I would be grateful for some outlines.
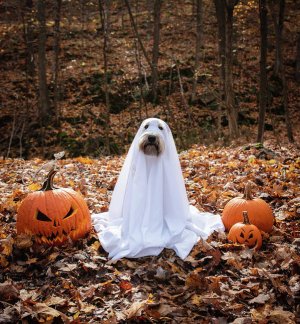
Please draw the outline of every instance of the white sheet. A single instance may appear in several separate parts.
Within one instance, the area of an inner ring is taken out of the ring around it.
[[[206,239],[215,230],[224,231],[224,227],[219,215],[199,212],[195,207],[189,205],[177,152],[171,131],[166,123],[156,118],[149,118],[142,123],[129,150],[114,190],[108,212],[92,215],[93,224],[103,247],[109,254],[109,258],[115,260],[125,257],[134,258],[151,255],[157,255],[165,248],[173,249],[180,258],[184,259],[189,253],[199,238]],[[138,144],[141,135],[145,132],[158,133],[163,138],[165,145],[165,151],[160,156],[152,156],[146,155],[139,149]],[[158,124],[163,125],[163,130],[159,130]],[[150,126],[145,130],[146,124]]]

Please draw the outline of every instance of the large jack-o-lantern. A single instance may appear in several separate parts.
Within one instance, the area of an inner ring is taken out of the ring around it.
[[[257,250],[262,246],[262,238],[260,230],[254,225],[249,222],[248,212],[247,211],[243,211],[243,216],[244,220],[243,222],[239,222],[233,225],[230,230],[228,234],[228,239],[233,242],[236,243],[244,244]]]
[[[18,209],[17,222],[17,234],[25,233],[34,235],[38,243],[44,243],[50,245],[58,245],[70,239],[76,240],[84,236],[91,228],[91,219],[89,210],[81,194],[69,188],[55,188],[53,185],[53,178],[56,172],[53,168],[49,173],[47,179],[40,190],[29,194],[23,201]]]

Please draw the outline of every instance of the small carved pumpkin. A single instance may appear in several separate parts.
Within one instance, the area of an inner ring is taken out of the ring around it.
[[[247,211],[243,211],[243,216],[244,220],[243,222],[239,222],[233,225],[230,230],[228,235],[228,239],[233,242],[236,243],[244,244],[250,247],[254,247],[255,250],[257,250],[261,247],[262,243],[262,238],[260,230],[254,225],[249,223],[248,213]]]
[[[53,187],[53,179],[56,172],[53,168],[49,173],[47,179],[40,190],[28,194],[21,204],[18,210],[17,221],[17,234],[23,233],[35,235],[37,243],[45,243],[49,245],[58,245],[70,239],[76,240],[84,236],[91,228],[91,217],[87,206],[81,194],[69,188],[57,188]]]
[[[226,229],[229,230],[235,223],[243,221],[242,212],[247,210],[250,222],[255,225],[261,230],[265,232],[270,232],[272,229],[274,221],[273,213],[271,207],[263,200],[259,198],[252,198],[251,189],[251,184],[252,183],[248,182],[245,187],[244,197],[237,197],[232,199],[228,202],[224,208],[222,215],[222,220]]]

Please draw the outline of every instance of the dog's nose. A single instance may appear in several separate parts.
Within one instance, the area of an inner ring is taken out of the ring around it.
[[[156,136],[152,135],[149,135],[148,138],[149,143],[154,143],[156,140]]]

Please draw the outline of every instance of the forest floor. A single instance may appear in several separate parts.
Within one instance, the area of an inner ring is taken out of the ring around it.
[[[134,259],[124,259],[110,263],[93,229],[85,239],[59,247],[48,247],[37,244],[34,238],[23,235],[16,236],[16,210],[27,193],[37,189],[50,165],[48,161],[37,159],[26,161],[18,159],[1,160],[0,177],[0,268],[0,323],[61,323],[228,323],[295,323],[300,317],[300,253],[300,190],[299,186],[300,166],[299,152],[290,146],[280,147],[270,143],[264,148],[252,145],[229,148],[209,149],[203,146],[196,146],[179,154],[190,203],[202,210],[220,214],[228,200],[242,194],[246,181],[253,181],[253,195],[265,199],[273,209],[276,221],[271,233],[263,235],[263,247],[256,252],[244,246],[230,243],[224,234],[213,234],[205,245],[200,241],[185,260],[178,258],[172,250],[164,250],[159,256]],[[113,189],[123,162],[123,157],[105,157],[98,159],[80,157],[72,159],[64,159],[57,162],[60,170],[55,184],[62,187],[71,187],[82,192],[92,213],[107,211]],[[42,167],[42,172],[34,178],[34,174]]]

